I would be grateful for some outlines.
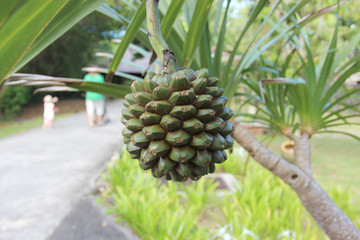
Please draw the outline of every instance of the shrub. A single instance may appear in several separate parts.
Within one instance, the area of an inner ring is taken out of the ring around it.
[[[32,93],[33,89],[27,86],[10,86],[12,87],[7,87],[4,91],[0,96],[0,120],[10,120],[20,113],[23,106],[29,103],[32,98]]]
[[[233,169],[232,173],[239,180],[236,192],[216,190],[217,183],[208,178],[201,179],[200,181],[187,184],[169,182],[165,184],[155,179],[148,173],[144,173],[137,165],[137,161],[130,158],[127,152],[123,153],[120,159],[107,166],[108,170],[103,177],[110,185],[109,189],[103,193],[103,197],[110,200],[110,213],[117,215],[119,220],[126,221],[135,232],[143,239],[280,239],[327,239],[321,230],[301,204],[295,193],[283,182],[251,160],[248,162],[246,178],[242,178],[244,162],[247,157],[235,148],[234,152],[219,171]],[[330,195],[334,200],[345,212],[350,218],[354,219],[359,215],[360,209],[352,203],[350,191],[337,188],[331,188]],[[360,219],[356,219],[355,224],[360,225]]]

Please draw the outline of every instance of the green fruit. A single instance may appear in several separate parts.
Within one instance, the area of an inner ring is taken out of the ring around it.
[[[211,121],[214,117],[216,113],[215,112],[213,109],[199,109],[197,113],[196,118],[203,122],[204,123]]]
[[[135,146],[143,148],[147,147],[149,145],[150,141],[145,135],[142,131],[136,133],[131,136],[131,141]]]
[[[190,81],[187,79],[185,75],[181,75],[177,76],[172,76],[174,77],[170,80],[169,85],[170,89],[172,89],[174,91],[179,91],[186,90],[190,89]]]
[[[144,112],[146,113],[142,113],[139,118],[142,124],[146,125],[150,125],[157,124],[160,122],[161,118],[161,116],[155,113],[154,113]]]
[[[166,136],[165,140],[173,146],[179,147],[182,146],[188,145],[189,142],[191,138],[191,136],[190,134],[183,130],[179,130],[172,132],[168,132]]]
[[[228,121],[225,121],[226,125],[219,131],[220,134],[225,137],[225,136],[230,135],[233,131],[234,127],[232,123]]]
[[[138,81],[134,81],[131,85],[131,89],[132,93],[141,92],[143,92],[145,90],[144,83],[145,82]]]
[[[166,135],[166,131],[159,125],[153,125],[149,126],[142,128],[142,131],[149,140],[155,140],[164,139]]]
[[[182,121],[176,118],[169,115],[165,115],[167,116],[163,116],[160,123],[161,127],[167,131],[173,131],[179,129],[181,127]]]
[[[199,176],[203,176],[209,173],[209,167],[207,166],[195,166],[192,170],[195,175]]]
[[[199,120],[195,118],[193,118],[188,120],[187,120],[183,122],[183,124],[182,128],[186,131],[192,134],[195,134],[201,132],[204,128],[204,123]]]
[[[130,143],[130,138],[124,137],[124,144],[126,144]]]
[[[212,163],[218,163],[218,164],[223,162],[225,161],[224,154],[223,156],[222,151],[215,151],[217,152],[213,152],[212,155]]]
[[[151,170],[153,177],[158,178],[160,178],[164,176],[165,174],[159,170],[158,166],[154,166]]]
[[[139,159],[139,167],[145,170],[151,169],[152,176],[159,178],[164,177],[168,180],[183,182],[190,179],[195,181],[207,174],[215,172],[215,165],[225,161],[227,157],[224,149],[232,148],[233,142],[231,135],[234,125],[228,121],[234,114],[232,110],[225,106],[229,99],[221,96],[224,90],[216,86],[219,81],[217,77],[209,77],[209,72],[206,68],[195,72],[189,68],[173,72],[168,69],[161,74],[148,73],[145,77],[143,82],[134,81],[130,86],[132,93],[125,96],[123,115],[121,121],[126,127],[122,132],[128,150],[133,158]]]
[[[197,78],[208,78],[209,74],[209,70],[204,68],[202,69],[201,69],[195,72]]]
[[[215,135],[211,144],[208,149],[212,151],[215,151],[224,150],[226,146],[226,142],[222,135],[218,134],[216,136]]]
[[[209,122],[205,124],[205,131],[212,134],[216,134],[222,130],[226,125],[225,121],[224,121],[220,118],[216,116],[215,116],[212,121]]]
[[[127,120],[128,120],[135,117],[128,108],[124,108],[122,111],[122,117],[126,119]]]
[[[148,150],[153,156],[158,158],[159,157],[163,157],[167,156],[171,148],[170,144],[169,144],[164,140],[159,140],[155,141],[152,141],[149,146],[148,149]]]
[[[232,148],[234,143],[233,138],[229,135],[228,134],[225,138],[226,145],[225,148],[226,149]]]
[[[208,152],[205,148],[205,150],[199,151],[197,151],[196,155],[191,160],[192,162],[198,166],[206,166],[210,163],[211,163],[212,158],[212,154],[209,150]]]
[[[152,101],[145,105],[145,107],[146,111],[159,114],[163,116],[169,113],[173,107],[169,102],[165,101]]]
[[[200,109],[201,108],[205,108],[209,107],[212,101],[210,101],[214,98],[210,95],[206,95],[207,94],[203,95],[199,95],[196,99],[193,104],[196,108]]]
[[[215,77],[210,77],[209,79],[208,77],[207,86],[211,87],[209,86],[216,86],[219,81],[219,78]]]
[[[184,177],[188,177],[191,173],[193,168],[191,164],[189,163],[179,163],[176,168],[176,170],[180,175]]]
[[[151,72],[150,72],[145,76],[144,81],[144,86],[145,92],[150,93],[152,93],[155,87],[156,89],[157,85],[153,80],[152,82],[152,80],[155,75],[155,73]]]
[[[201,133],[194,135],[190,143],[190,145],[197,149],[203,149],[207,148],[212,144],[214,137],[214,136],[210,134],[205,132],[201,132]]]
[[[122,133],[122,135],[126,138],[131,138],[131,137],[133,134],[134,133],[126,128],[123,128]]]
[[[170,115],[177,118],[182,120],[186,120],[190,118],[192,118],[196,115],[197,111],[196,107],[195,107],[192,105],[186,105],[182,106],[176,106],[171,110]]]
[[[138,103],[137,102],[137,100],[135,96],[134,97],[134,93],[129,93],[131,94],[127,94],[125,97],[125,99],[130,105]]]
[[[169,172],[175,168],[175,167],[178,163],[174,161],[167,157],[161,157],[158,162],[158,167],[159,171],[161,171],[165,174]]]
[[[143,129],[143,127],[139,119],[134,118],[129,120],[125,123],[125,127],[126,126],[128,130],[135,132],[137,132]]]
[[[219,112],[218,117],[222,118],[224,120],[229,120],[234,114],[233,110],[231,108],[225,107]]]
[[[131,154],[139,154],[141,152],[142,148],[140,147],[135,146],[131,141],[127,146],[127,151]]]
[[[139,118],[139,117],[144,111],[144,107],[136,104],[132,105],[131,105],[127,108],[132,114],[134,116],[137,118]]]
[[[196,154],[196,150],[193,148],[189,146],[184,146],[186,147],[173,147],[171,151],[169,156],[173,161],[180,162],[184,163],[188,161]]]
[[[186,91],[177,92],[173,92],[170,97],[168,101],[174,105],[182,105],[191,104],[194,100],[196,96],[194,91],[192,90],[184,90]]]
[[[153,165],[157,162],[158,158],[155,156],[149,151],[143,148],[141,152],[140,159],[139,159],[143,164],[148,165]]]
[[[202,94],[206,92],[207,83],[207,79],[205,78],[199,78],[201,79],[197,79],[192,82],[191,83],[192,88],[194,89],[195,93],[199,95],[200,94]]]
[[[159,87],[154,88],[153,93],[153,99],[158,100],[167,100],[170,96],[172,92],[168,87],[160,85],[161,86],[157,86]]]

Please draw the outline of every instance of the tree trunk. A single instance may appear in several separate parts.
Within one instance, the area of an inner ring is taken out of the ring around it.
[[[342,240],[346,239],[353,240],[360,240],[360,232],[352,222],[336,205],[328,195],[312,177],[312,172],[310,164],[310,152],[309,135],[305,132],[299,137],[295,137],[295,163],[292,164],[281,158],[262,145],[258,140],[243,127],[236,123],[233,137],[257,162],[277,176],[292,187],[299,197],[302,203],[315,220],[329,237],[331,240]]]

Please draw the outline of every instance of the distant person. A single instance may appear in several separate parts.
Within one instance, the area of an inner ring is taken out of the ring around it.
[[[93,92],[87,92],[86,95],[86,105],[89,127],[92,128],[94,127],[95,114],[96,115],[97,125],[101,126],[102,124],[103,126],[103,119],[105,111],[105,98],[103,95]],[[89,73],[85,75],[84,79],[85,81],[102,83],[103,81],[104,83],[104,78],[100,73],[100,69],[97,67],[89,67],[82,69],[84,70],[88,72]]]
[[[58,100],[58,98],[57,97],[53,97],[50,95],[46,95],[43,100],[44,102],[44,112],[43,116],[44,118],[43,129],[46,130],[51,129],[52,125],[54,121],[55,116],[55,112],[56,108],[54,102],[55,104]]]

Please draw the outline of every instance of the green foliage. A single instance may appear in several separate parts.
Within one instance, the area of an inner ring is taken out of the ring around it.
[[[80,69],[95,62],[95,51],[109,51],[110,47],[106,40],[108,37],[107,32],[113,29],[114,24],[109,21],[108,18],[99,13],[95,12],[83,19],[38,55],[21,69],[21,72],[41,74],[53,76],[57,76],[77,78],[83,78],[84,74]],[[119,27],[116,23],[115,27]]]
[[[256,95],[248,103],[257,107],[256,114],[238,114],[251,117],[267,125],[274,130],[281,132],[286,135],[299,129],[312,134],[326,132],[337,132],[346,134],[356,138],[358,137],[346,132],[330,130],[328,128],[349,124],[359,124],[351,120],[355,117],[360,116],[360,112],[358,108],[359,103],[347,103],[346,100],[359,92],[359,89],[353,89],[339,95],[342,91],[342,87],[346,79],[355,73],[360,71],[359,55],[349,57],[354,48],[360,41],[360,34],[355,35],[353,39],[348,43],[346,47],[338,48],[337,42],[338,38],[338,25],[336,24],[328,50],[319,57],[314,54],[307,31],[304,28],[299,34],[287,39],[287,43],[293,50],[287,55],[284,61],[280,64],[277,59],[274,64],[263,58],[259,67],[265,70],[261,74],[249,73],[249,78],[244,78],[243,81],[249,91],[248,93],[252,93]],[[277,79],[286,80],[281,82],[286,82],[290,79],[300,80],[299,84],[290,84],[286,85],[282,84],[277,84]],[[291,65],[298,66],[290,75],[286,72]],[[264,84],[260,85],[258,80],[259,78],[266,79]],[[353,110],[353,114],[348,114],[348,110]]]
[[[71,1],[63,0],[55,1],[39,0],[28,0],[26,1],[14,1],[14,4],[1,3],[2,9],[0,12],[0,49],[0,87],[3,83],[5,77],[17,71],[51,43],[69,29],[83,17],[88,14],[101,4],[104,0]],[[22,20],[27,18],[27,21]]]
[[[102,197],[114,199],[110,203],[110,212],[119,216],[119,220],[126,221],[135,232],[143,239],[226,239],[257,239],[327,239],[317,225],[303,207],[296,195],[290,188],[275,176],[256,164],[252,159],[249,163],[246,177],[242,178],[246,154],[237,147],[234,152],[222,166],[223,169],[231,169],[236,178],[240,181],[236,191],[225,191],[216,189],[218,183],[206,178],[197,182],[182,184],[171,182],[163,183],[152,178],[150,174],[144,174],[139,168],[136,161],[132,160],[126,152],[117,160],[107,167],[108,171],[102,178],[110,183],[109,189],[104,193]],[[329,193],[332,198],[359,227],[360,221],[357,217],[360,213],[358,205],[354,204],[350,190],[333,187]],[[287,238],[287,234],[294,237]]]
[[[32,93],[33,89],[25,86],[14,86],[12,87],[8,87],[3,90],[3,93],[0,94],[0,120],[10,120],[12,119],[21,112],[22,106],[23,106],[29,103],[29,102],[32,98]]]

